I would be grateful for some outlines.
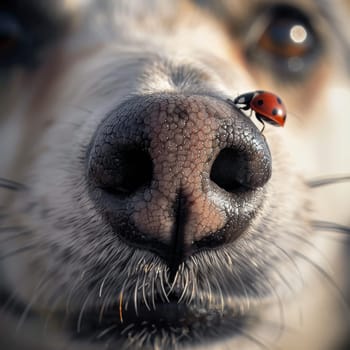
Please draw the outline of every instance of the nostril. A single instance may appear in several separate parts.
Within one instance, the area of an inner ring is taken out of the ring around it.
[[[244,192],[263,186],[268,180],[270,176],[270,167],[266,165],[258,154],[247,152],[233,148],[225,148],[220,151],[213,164],[210,173],[210,180],[227,192],[233,193]]]
[[[248,168],[248,162],[244,153],[234,149],[226,148],[221,150],[214,162],[211,169],[210,176],[210,180],[217,184],[221,188],[228,192],[241,192],[249,190],[250,186],[247,177],[249,171]]]
[[[100,155],[90,161],[89,172],[89,177],[92,178],[96,186],[111,194],[121,197],[124,197],[132,194],[140,188],[144,186],[149,186],[151,182],[153,174],[153,164],[150,156],[146,151],[137,149],[119,149],[109,154],[109,152]]]

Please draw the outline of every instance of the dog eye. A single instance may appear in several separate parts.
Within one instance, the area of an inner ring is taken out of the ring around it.
[[[21,43],[23,34],[21,26],[15,17],[5,12],[0,12],[0,64],[8,64],[13,57],[17,53]]]
[[[258,42],[259,48],[271,54],[281,58],[298,57],[305,57],[313,48],[314,41],[313,37],[308,29],[304,24],[299,22],[299,21],[287,19],[279,19],[272,23],[271,23],[261,36]]]
[[[56,15],[53,10],[46,2],[26,1],[7,1],[3,4],[0,0],[0,80],[3,73],[11,73],[13,68],[17,68],[29,70],[38,67],[43,60],[47,48],[55,43],[62,34],[64,29],[65,19],[64,15]],[[39,2],[41,5],[37,6]]]
[[[248,41],[247,56],[254,62],[266,65],[275,72],[282,74],[292,75],[296,76],[303,74],[315,64],[320,53],[321,46],[321,42],[311,22],[307,16],[299,10],[293,7],[287,6],[279,6],[268,10],[258,17],[258,20],[252,25],[248,35]]]

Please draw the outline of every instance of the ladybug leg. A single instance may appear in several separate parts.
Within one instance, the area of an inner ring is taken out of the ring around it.
[[[261,118],[260,118],[258,114],[256,114],[256,117],[258,121],[262,124],[262,129],[260,131],[261,135],[262,134],[265,128],[265,124]]]
[[[262,130],[261,128],[260,132],[262,135],[265,128],[265,126],[264,122],[261,122],[263,125]]]

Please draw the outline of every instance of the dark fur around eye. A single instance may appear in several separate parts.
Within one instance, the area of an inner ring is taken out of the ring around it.
[[[56,41],[63,32],[63,28],[66,27],[66,19],[56,13],[43,1],[32,1],[6,0],[1,2],[0,7],[0,71],[8,71],[8,68],[22,66],[20,67],[34,68],[40,63],[40,59],[45,48]]]

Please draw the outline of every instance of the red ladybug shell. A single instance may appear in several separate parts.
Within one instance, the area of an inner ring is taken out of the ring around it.
[[[264,122],[266,122],[276,126],[284,126],[286,118],[286,109],[283,103],[280,98],[272,93],[266,92],[258,92],[252,99],[249,105],[252,110],[256,113],[256,117]]]

